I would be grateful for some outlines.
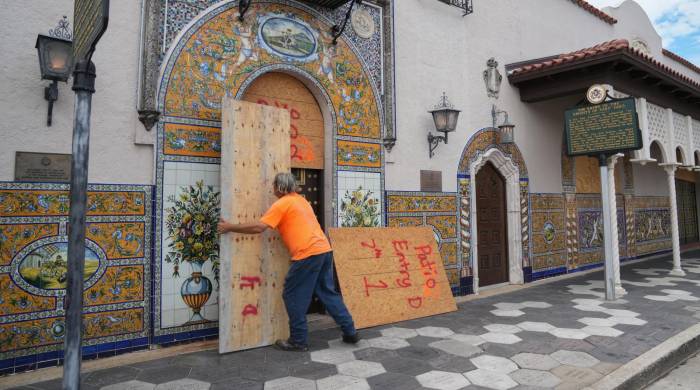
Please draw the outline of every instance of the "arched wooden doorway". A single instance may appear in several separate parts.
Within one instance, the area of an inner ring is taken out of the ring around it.
[[[279,72],[268,72],[255,79],[251,85],[245,90],[242,100],[286,109],[290,112],[291,124],[291,167],[300,188],[300,194],[309,201],[321,225],[324,225],[323,184],[324,154],[324,123],[322,114],[318,103],[309,89],[298,79],[288,74]],[[319,299],[315,295],[309,309],[308,313],[325,313],[325,309]]]
[[[508,258],[507,241],[506,194],[505,181],[494,166],[488,161],[478,172],[476,176],[476,192],[478,259],[479,287],[508,282]]]
[[[322,226],[323,226],[323,179],[324,157],[324,123],[321,111],[318,103],[309,89],[298,79],[288,74],[279,72],[269,72],[255,79],[245,92],[242,99],[251,102],[279,107],[289,110],[291,119],[291,167],[301,188],[301,193],[311,204]]]

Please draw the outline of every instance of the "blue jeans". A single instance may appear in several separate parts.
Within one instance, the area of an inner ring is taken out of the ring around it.
[[[289,318],[290,334],[290,341],[297,344],[308,345],[308,332],[306,316],[314,293],[320,299],[327,311],[341,328],[344,335],[352,335],[356,333],[353,320],[343,301],[341,296],[336,290],[333,275],[333,260],[332,251],[322,254],[311,256],[302,260],[292,262],[285,279],[283,298]]]

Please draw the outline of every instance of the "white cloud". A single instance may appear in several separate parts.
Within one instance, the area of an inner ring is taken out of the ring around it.
[[[649,16],[658,32],[662,36],[664,47],[669,47],[680,38],[686,38],[700,33],[700,0],[635,0],[645,11]],[[622,0],[587,0],[593,5],[600,8],[611,6],[615,7],[622,3]]]

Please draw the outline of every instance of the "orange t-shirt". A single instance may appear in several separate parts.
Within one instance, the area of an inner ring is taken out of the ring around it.
[[[301,260],[311,256],[331,251],[331,247],[329,242],[320,226],[311,206],[306,199],[296,193],[290,193],[278,199],[259,221],[273,228],[278,229],[284,243],[290,252],[292,260]]]

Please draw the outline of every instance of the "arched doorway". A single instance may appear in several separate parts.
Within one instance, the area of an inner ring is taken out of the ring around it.
[[[291,167],[301,189],[301,194],[310,202],[319,221],[323,226],[324,214],[323,200],[324,138],[324,122],[320,107],[318,103],[311,92],[301,81],[289,74],[278,72],[268,72],[255,79],[245,91],[242,100],[286,109],[290,112],[291,122]]]
[[[487,162],[477,173],[476,178],[477,235],[478,243],[478,265],[479,287],[508,282],[508,264],[506,202],[506,188],[505,181],[491,162]]]
[[[324,226],[324,185],[323,181],[324,173],[324,119],[319,105],[312,93],[300,80],[289,74],[280,72],[267,72],[256,78],[245,91],[242,100],[260,104],[283,108],[289,111],[291,120],[290,125],[290,151],[292,172],[295,176],[302,195],[309,201],[320,224]],[[315,295],[307,313],[325,313],[325,309],[319,299]]]

